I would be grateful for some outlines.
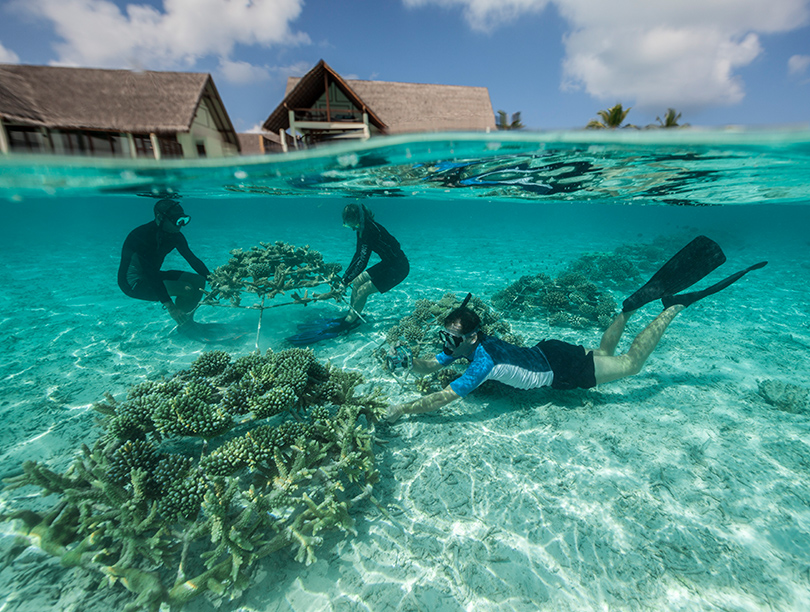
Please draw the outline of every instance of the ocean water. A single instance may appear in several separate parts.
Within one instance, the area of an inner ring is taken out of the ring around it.
[[[374,492],[386,515],[370,503],[354,511],[356,534],[328,533],[315,563],[306,566],[284,550],[257,563],[250,587],[237,599],[216,602],[220,611],[360,610],[672,610],[797,611],[810,609],[810,404],[774,405],[759,392],[762,380],[810,389],[810,131],[678,131],[616,133],[444,134],[372,140],[271,157],[152,163],[113,160],[18,157],[0,160],[0,287],[0,476],[15,475],[29,459],[64,470],[83,443],[90,445],[100,435],[91,403],[184,368],[211,347],[181,336],[159,306],[126,298],[115,285],[121,246],[129,230],[150,220],[155,197],[178,197],[193,221],[183,230],[192,249],[212,269],[227,262],[230,250],[278,241],[317,249],[327,261],[348,264],[355,250],[354,233],[341,227],[340,212],[348,202],[364,203],[400,242],[412,265],[409,277],[387,294],[371,296],[363,314],[367,321],[351,334],[312,346],[317,358],[365,375],[367,389],[379,388],[393,404],[420,396],[412,381],[396,382],[374,358],[392,324],[412,311],[417,300],[470,292],[485,301],[524,275],[557,274],[580,256],[656,242],[671,254],[696,235],[705,234],[721,244],[728,260],[704,284],[765,259],[769,265],[678,315],[640,374],[586,391],[477,392],[436,412],[376,426],[376,456],[381,477]],[[34,548],[20,549],[12,523],[1,524],[0,610],[115,610],[132,600],[121,586],[97,589],[98,581]],[[239,356],[257,349],[283,350],[300,322],[342,313],[341,305],[327,302],[264,310],[260,334],[256,310],[203,306],[196,313],[199,321],[226,323],[245,335],[225,350]],[[545,315],[506,319],[527,341],[554,338],[597,347],[602,330],[551,325]],[[621,353],[661,308],[651,303],[633,317],[619,347]],[[0,492],[0,513],[37,503],[35,490]],[[614,283],[603,287],[620,303],[636,287]],[[185,609],[215,610],[214,603],[201,597]],[[186,265],[172,253],[163,268]]]

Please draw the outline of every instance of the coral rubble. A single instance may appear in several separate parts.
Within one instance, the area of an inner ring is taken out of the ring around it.
[[[372,497],[372,486],[378,478],[372,448],[373,425],[385,410],[380,393],[358,394],[362,376],[319,363],[311,351],[297,348],[275,353],[254,353],[234,359],[220,350],[201,354],[190,367],[167,379],[132,386],[123,402],[110,397],[94,406],[103,416],[103,431],[91,449],[85,444],[65,473],[57,473],[36,462],[25,462],[22,474],[5,481],[10,489],[34,485],[57,500],[49,511],[13,510],[0,518],[15,521],[32,542],[59,558],[66,567],[77,566],[99,573],[104,584],[120,583],[135,594],[127,609],[155,611],[166,604],[175,610],[198,595],[237,597],[248,584],[251,566],[264,556],[293,545],[297,561],[312,563],[323,532],[335,528],[353,532],[352,506]]]

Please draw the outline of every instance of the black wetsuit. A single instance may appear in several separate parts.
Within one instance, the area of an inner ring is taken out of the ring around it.
[[[122,291],[131,298],[166,303],[171,300],[163,281],[177,281],[184,272],[173,270],[161,271],[161,267],[165,258],[175,248],[196,272],[205,278],[209,276],[210,272],[202,261],[192,253],[185,237],[179,232],[175,233],[159,232],[155,221],[135,228],[127,237],[123,245],[121,260],[118,272],[118,284]]]
[[[381,261],[373,266],[368,271],[371,281],[380,293],[385,293],[402,281],[409,274],[409,263],[397,240],[382,226],[371,219],[367,219],[362,231],[357,230],[357,246],[355,254],[344,275],[343,280],[344,285],[348,285],[363,272],[369,261],[372,251],[380,257]]]

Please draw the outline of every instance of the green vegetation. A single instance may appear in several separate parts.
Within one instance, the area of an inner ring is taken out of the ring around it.
[[[506,111],[500,110],[499,109],[496,124],[497,129],[502,130],[517,130],[525,128],[521,121],[521,112],[512,113],[511,122],[509,120]]]
[[[633,127],[628,125],[622,125],[631,108],[623,109],[622,104],[617,104],[606,110],[601,110],[597,112],[601,120],[593,120],[588,123],[586,129],[613,129],[623,127]]]

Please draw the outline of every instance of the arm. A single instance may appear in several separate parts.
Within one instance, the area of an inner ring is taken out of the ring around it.
[[[185,237],[181,234],[178,234],[177,245],[177,249],[178,251],[195,271],[206,279],[210,276],[210,272],[203,262],[192,252]]]
[[[460,398],[449,385],[441,391],[438,391],[416,400],[402,404],[394,405],[389,407],[387,413],[386,418],[389,423],[393,423],[404,414],[419,414],[434,411],[442,407],[455,400]]]
[[[425,375],[433,373],[444,367],[434,356],[429,359],[425,359],[413,358],[413,370],[416,374]]]
[[[368,232],[370,228],[367,224],[363,234],[357,233],[357,244],[356,251],[343,277],[343,285],[348,286],[366,267],[371,255],[372,250],[368,240],[365,240],[364,234]]]

